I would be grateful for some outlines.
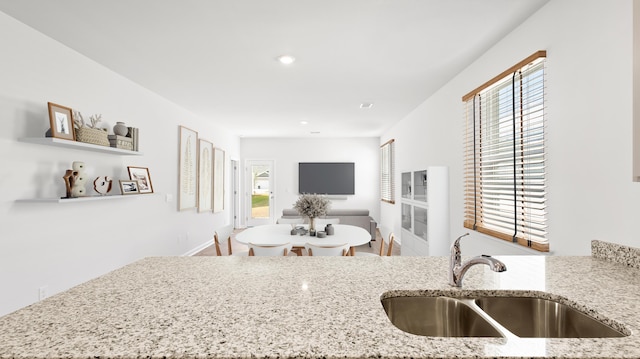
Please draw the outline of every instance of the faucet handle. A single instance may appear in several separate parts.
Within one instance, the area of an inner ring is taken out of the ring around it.
[[[451,247],[451,252],[454,253],[454,252],[459,253],[460,251],[460,240],[464,237],[469,235],[468,231],[467,233],[464,234],[460,236],[455,240],[454,241]]]
[[[466,233],[465,233],[457,238],[454,242],[454,244],[457,243],[459,243],[462,238],[469,235],[470,233],[468,232]]]
[[[453,273],[453,269],[461,264],[461,259],[460,240],[464,237],[470,234],[467,232],[456,239],[451,246],[450,251],[450,273]]]

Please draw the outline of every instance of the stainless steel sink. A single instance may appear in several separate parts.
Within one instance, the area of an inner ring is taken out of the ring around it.
[[[532,297],[482,297],[475,300],[477,306],[513,334],[519,337],[564,338],[595,338],[624,337],[624,334],[593,318],[567,305],[552,300]]]
[[[535,338],[601,338],[622,337],[628,335],[580,311],[558,301],[543,298],[527,296],[478,296],[458,297],[453,292],[452,297],[440,295],[401,296],[383,295],[381,301],[384,309],[392,324],[404,331],[416,335],[440,337],[512,337]]]
[[[438,297],[419,296],[415,297],[394,297],[382,299],[382,304],[391,322],[400,329],[411,334],[439,337],[501,337],[501,333],[469,306],[458,300],[446,297]]]

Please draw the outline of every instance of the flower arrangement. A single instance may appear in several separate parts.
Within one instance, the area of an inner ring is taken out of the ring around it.
[[[312,219],[317,217],[326,215],[330,207],[331,202],[324,196],[319,195],[315,194],[302,194],[298,199],[294,205],[294,209],[296,209],[300,215],[306,216]]]

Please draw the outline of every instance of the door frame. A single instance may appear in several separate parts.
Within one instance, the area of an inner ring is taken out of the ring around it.
[[[231,215],[231,222],[234,228],[241,228],[241,219],[240,184],[240,161],[237,159],[231,159],[230,162],[231,168],[232,184]]]
[[[244,179],[245,186],[244,215],[245,225],[248,227],[267,224],[271,224],[275,223],[275,185],[276,181],[275,166],[275,160],[263,160],[247,159],[245,162],[244,172],[245,180]],[[251,167],[258,165],[269,166],[270,170],[269,177],[269,217],[264,219],[254,219],[251,217],[252,203],[252,193],[253,189]]]

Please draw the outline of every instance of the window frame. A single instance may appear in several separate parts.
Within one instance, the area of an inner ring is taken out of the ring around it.
[[[462,97],[465,109],[464,170],[464,227],[507,241],[543,252],[549,252],[549,242],[546,236],[546,203],[544,162],[546,155],[545,132],[546,122],[545,118],[546,100],[544,63],[546,58],[546,51],[542,50],[533,54]],[[498,179],[482,180],[489,168],[487,164],[489,155],[503,155],[511,150],[490,150],[488,155],[484,146],[490,145],[497,146],[502,145],[507,141],[491,139],[486,142],[488,131],[500,136],[502,121],[505,117],[514,128],[510,134],[513,148],[508,161],[513,163],[513,178],[505,185],[513,187],[513,195],[511,199],[501,200],[497,189],[489,189],[488,185],[493,185],[508,176],[500,175]],[[540,70],[528,71],[528,65],[541,62],[542,78],[540,99],[528,88],[524,87],[522,79],[526,78],[529,85]],[[502,116],[501,107],[502,89],[507,89],[508,101],[513,107],[510,116]],[[530,205],[529,200],[533,196],[529,191],[534,188],[537,204]],[[530,160],[537,161],[540,157],[542,162],[542,169],[535,167]],[[529,146],[539,152],[525,153]],[[513,212],[504,211],[500,208],[511,207]],[[501,221],[501,226],[491,226],[497,221]],[[533,131],[528,128],[531,123],[535,124]],[[513,233],[508,233],[509,226],[513,226]],[[527,105],[538,109],[533,112]],[[537,116],[529,118],[530,114],[537,114]],[[539,99],[542,105],[535,105]],[[520,166],[521,172],[515,175]],[[537,130],[543,131],[536,135]],[[521,86],[516,88],[516,82]],[[529,182],[532,177],[535,181]]]
[[[391,139],[380,146],[380,195],[381,201],[386,203],[395,204],[395,139]]]

